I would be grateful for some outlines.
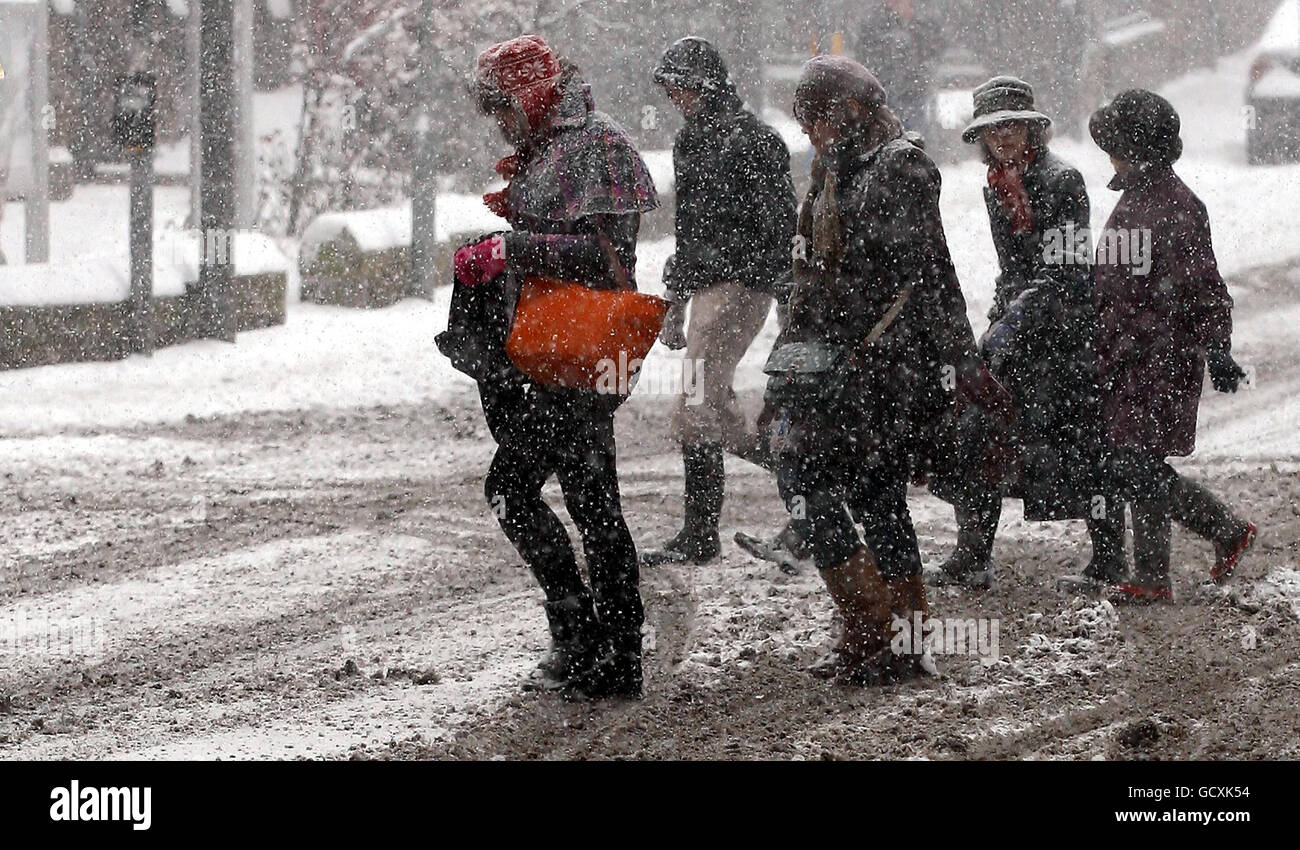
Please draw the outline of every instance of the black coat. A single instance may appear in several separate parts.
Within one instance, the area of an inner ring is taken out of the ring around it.
[[[690,117],[675,139],[673,154],[676,183],[676,253],[666,281],[668,290],[681,299],[720,282],[738,282],[758,291],[773,292],[776,281],[789,275],[791,264],[791,242],[795,228],[795,200],[788,150],[777,133],[744,108],[735,94],[725,90],[704,100],[700,111]]]
[[[842,378],[844,390],[837,404],[815,412],[800,426],[809,451],[837,458],[837,462],[878,463],[880,453],[909,456],[915,465],[924,467],[945,461],[940,455],[951,442],[950,415],[956,383],[969,373],[977,357],[964,300],[946,242],[939,209],[940,173],[919,145],[895,131],[881,142],[857,135],[842,142],[814,169],[814,180],[799,217],[799,238],[804,242],[806,260],[797,260],[789,323],[780,341],[818,341],[857,348],[910,282],[915,287],[902,310],[877,343],[866,349]]]
[[[1100,415],[1094,343],[1096,325],[1088,234],[1090,207],[1085,181],[1079,171],[1042,147],[1022,177],[1035,223],[1029,231],[1014,234],[1010,218],[992,187],[983,190],[1000,267],[990,328],[981,342],[992,369],[1016,399],[1016,437],[1025,458],[1014,491],[1024,499],[1029,518],[1080,517],[1095,486],[1092,479],[1098,449]]]

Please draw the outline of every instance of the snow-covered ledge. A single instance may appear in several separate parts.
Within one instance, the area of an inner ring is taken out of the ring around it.
[[[86,257],[67,263],[0,265],[0,306],[43,306],[112,303],[124,301],[130,296],[129,258],[116,254],[108,257]],[[198,282],[201,253],[199,234],[195,231],[163,231],[156,234],[154,249],[154,297],[177,297],[185,294],[187,286]],[[205,246],[212,262],[231,262],[235,278],[288,274],[289,261],[270,238],[260,233],[238,232],[228,240],[214,240]]]
[[[410,204],[369,210],[322,213],[305,228],[299,247],[299,265],[302,301],[366,308],[385,307],[410,294],[408,288],[412,232]],[[468,236],[509,228],[505,221],[488,211],[479,196],[449,193],[438,195],[435,228],[438,250],[433,260],[435,279],[449,283],[450,251]]]
[[[79,258],[75,263],[34,264],[0,266],[0,369],[89,360],[109,360],[124,356],[126,302],[130,294],[129,261],[125,256]],[[200,240],[196,232],[161,231],[155,240],[153,288],[156,342],[161,347],[190,339],[190,297],[199,278],[201,250],[210,262],[229,262],[233,266],[231,287],[237,330],[245,331],[284,323],[289,262],[271,239],[259,233],[235,233],[227,239]]]

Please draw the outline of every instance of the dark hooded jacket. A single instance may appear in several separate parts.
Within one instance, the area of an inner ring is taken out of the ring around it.
[[[795,227],[795,197],[788,151],[781,138],[744,106],[729,83],[704,91],[700,109],[688,119],[675,138],[673,156],[676,181],[676,252],[666,284],[669,291],[682,300],[697,291],[721,282],[737,282],[756,290],[772,293],[775,282],[790,275],[791,243]]]

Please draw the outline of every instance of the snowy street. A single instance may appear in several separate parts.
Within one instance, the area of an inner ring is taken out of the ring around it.
[[[31,430],[14,428],[0,444],[8,485],[0,505],[2,534],[22,554],[5,569],[0,623],[6,642],[0,740],[6,758],[588,757],[1057,757],[1132,756],[1123,742],[1154,723],[1171,757],[1300,756],[1292,727],[1300,641],[1300,524],[1294,420],[1300,349],[1293,335],[1258,363],[1260,390],[1206,398],[1202,450],[1184,467],[1248,511],[1264,531],[1226,603],[1212,604],[1196,595],[1211,554],[1183,534],[1175,536],[1175,608],[1121,611],[1056,595],[1052,581],[1078,564],[1086,547],[1082,523],[1027,524],[1009,507],[996,551],[1002,582],[991,596],[939,591],[933,607],[944,616],[1001,618],[1000,659],[939,658],[945,679],[915,687],[853,691],[812,680],[801,670],[825,648],[832,610],[811,567],[790,578],[728,546],[718,564],[645,569],[642,582],[652,633],[645,701],[615,708],[571,705],[516,690],[547,641],[536,590],[479,495],[491,447],[474,399],[457,392],[439,404],[394,396],[390,403],[280,411],[199,411],[191,419],[155,424],[110,423]],[[664,434],[667,404],[662,399],[634,398],[619,418],[625,510],[638,541],[652,541],[679,510],[680,461]],[[770,475],[731,460],[723,531],[767,532],[783,518]],[[1274,333],[1300,294],[1300,270],[1288,264],[1250,281],[1260,305],[1238,313],[1243,332]],[[950,508],[916,491],[911,503],[927,561],[941,557],[953,543]],[[920,722],[907,737],[894,734],[904,718]],[[84,416],[102,409],[91,396]]]
[[[853,689],[814,679],[804,671],[832,642],[832,604],[810,561],[793,577],[748,557],[731,542],[737,530],[767,536],[786,519],[770,473],[728,457],[722,558],[708,565],[644,567],[646,695],[642,702],[576,705],[518,689],[549,641],[539,590],[483,500],[483,478],[494,449],[471,381],[436,353],[432,336],[446,326],[450,289],[373,312],[290,302],[285,326],[241,334],[237,344],[196,342],[121,361],[0,371],[0,537],[7,541],[0,573],[0,759],[695,758],[1145,758],[1157,739],[1161,759],[1300,758],[1300,247],[1300,165],[1247,166],[1239,94],[1251,57],[1242,52],[1161,89],[1181,111],[1187,150],[1176,170],[1207,204],[1220,266],[1235,300],[1233,352],[1254,383],[1231,396],[1204,388],[1196,453],[1173,464],[1213,489],[1260,526],[1259,541],[1224,591],[1203,589],[1214,552],[1181,529],[1173,534],[1174,605],[1141,610],[1057,594],[1055,579],[1082,566],[1089,550],[1083,522],[1031,523],[1008,501],[995,550],[999,584],[991,593],[934,590],[934,614],[999,623],[996,654],[939,656],[942,677],[901,686]],[[623,510],[639,548],[659,543],[682,516],[682,455],[667,433],[673,398],[639,391],[616,417]],[[977,336],[985,329],[997,265],[982,194],[987,167],[973,159],[943,167],[943,221]],[[55,261],[124,264],[125,188],[84,185],[52,211]],[[1097,228],[1115,205],[1109,160],[1092,142],[1063,138],[1052,147],[1085,173]],[[952,507],[915,488],[909,500],[926,564],[940,562],[955,543]],[[751,416],[761,404],[763,363],[777,334],[773,316],[740,364],[735,389]],[[658,293],[672,239],[642,242],[637,271],[642,290]],[[21,215],[5,214],[0,248],[21,255]],[[183,190],[159,192],[160,216],[179,219]],[[656,346],[646,369],[672,371],[681,355]],[[97,223],[95,209],[117,204],[123,218]],[[545,494],[564,516],[555,481]]]

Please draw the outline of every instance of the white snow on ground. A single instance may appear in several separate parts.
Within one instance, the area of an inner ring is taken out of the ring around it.
[[[657,191],[663,193],[671,191],[675,185],[675,177],[671,150],[652,150],[643,152],[643,158]]]
[[[1259,49],[1278,52],[1289,51],[1293,52],[1300,48],[1300,0],[1286,0],[1278,8],[1258,42]]]
[[[379,693],[338,700],[306,712],[285,711],[266,693],[223,704],[214,718],[206,707],[142,707],[127,723],[73,740],[68,736],[34,740],[24,754],[32,758],[68,758],[92,749],[106,758],[284,758],[340,755],[358,741],[382,742],[419,735],[425,740],[439,740],[467,716],[513,689],[535,659],[538,647],[520,641],[504,647],[498,640],[499,628],[530,635],[545,632],[540,608],[512,595],[459,617],[463,629],[448,629],[432,611],[425,627],[390,634],[382,623],[341,624],[322,644],[258,655],[254,666],[268,670],[299,670],[324,665],[337,658],[355,659],[359,675],[394,679]],[[353,532],[274,543],[152,571],[147,578],[79,588],[0,606],[0,649],[6,665],[92,664],[96,659],[141,644],[165,644],[187,639],[196,628],[230,628],[285,614],[324,609],[331,600],[374,587],[376,575],[436,568],[434,545],[418,538]],[[242,661],[234,658],[221,661],[186,682],[188,687],[228,686]],[[423,687],[409,679],[425,671],[437,677],[437,687]],[[490,655],[492,666],[485,672],[475,662]]]
[[[281,541],[232,554],[186,562],[150,572],[146,578],[122,581],[105,586],[83,586],[64,592],[44,595],[34,604],[22,601],[0,606],[0,631],[9,642],[23,647],[24,653],[0,655],[8,664],[48,664],[50,650],[62,655],[71,650],[80,661],[92,662],[142,641],[158,642],[184,635],[193,628],[219,624],[253,623],[283,613],[302,611],[325,587],[332,593],[347,593],[349,587],[378,570],[402,568],[427,553],[433,545],[415,538],[386,537],[354,532],[330,536]],[[83,630],[87,639],[53,647],[36,639],[53,629],[74,635]],[[140,632],[140,622],[160,623],[171,632]],[[224,609],[211,604],[219,594]]]
[[[21,478],[55,466],[53,457],[84,459],[83,475],[116,463],[139,469],[160,461],[170,470],[188,455],[209,463],[196,445],[180,440],[58,433],[64,429],[104,429],[202,416],[314,408],[337,409],[439,400],[472,393],[472,384],[438,356],[431,340],[445,324],[449,291],[443,288],[431,303],[406,301],[386,310],[364,311],[291,304],[287,326],[243,334],[236,345],[202,341],[158,352],[153,358],[0,372],[0,466]],[[350,745],[412,736],[440,737],[471,713],[487,711],[509,698],[540,645],[498,639],[503,633],[545,636],[540,608],[519,595],[450,625],[431,610],[428,629],[396,635],[370,623],[357,632],[369,673],[391,666],[440,669],[444,677],[437,689],[400,684],[297,714],[275,713],[272,696],[224,704],[222,718],[203,717],[203,708],[144,708],[123,728],[97,729],[85,736],[40,736],[23,749],[24,757],[71,757],[87,751],[138,757],[278,757],[338,755]],[[183,631],[139,633],[139,620],[157,624],[159,609],[181,611],[171,622],[198,621],[222,626],[255,621],[269,613],[321,604],[365,575],[419,567],[452,542],[358,532],[253,546],[242,551],[181,562],[113,585],[53,593],[0,607],[0,625],[8,635],[48,634],[51,622],[88,637],[87,653],[104,651],[108,640],[167,639]],[[1253,266],[1300,257],[1300,244],[1291,231],[1300,211],[1300,165],[1249,169],[1244,161],[1240,105],[1249,56],[1239,55],[1182,79],[1164,90],[1183,113],[1187,154],[1177,169],[1208,204],[1221,264],[1228,276]],[[1257,463],[1300,457],[1300,382],[1288,376],[1235,396],[1207,395],[1202,406],[1201,456]],[[970,161],[944,168],[943,217],[977,334],[984,329],[996,265],[983,204],[984,166]],[[97,267],[121,262],[125,255],[125,189],[82,185],[68,202],[52,205],[54,261]],[[1009,677],[1038,679],[1064,667],[1080,624],[1096,630],[1086,640],[1110,641],[1105,610],[1084,607],[1044,622],[1040,639],[1015,649],[1016,663],[992,666],[985,674],[994,685]],[[728,611],[762,609],[770,577],[700,592],[696,651],[681,663],[712,668],[745,643],[723,627]],[[786,622],[759,651],[811,652],[825,639],[828,609],[814,575],[788,579],[806,586],[809,607],[802,617],[773,611]],[[1235,347],[1247,362],[1295,339],[1299,307],[1250,316],[1236,326]],[[1094,202],[1093,226],[1100,227],[1115,202],[1107,159],[1090,142],[1060,141],[1055,148],[1084,170]],[[1027,524],[1014,508],[1003,518],[1004,535],[1079,546],[1085,538],[1081,523]],[[920,540],[927,555],[951,545],[951,509],[922,493],[910,505],[918,524],[937,531]],[[674,244],[667,238],[641,244],[637,270],[643,289],[660,292],[662,267]],[[762,387],[761,365],[776,332],[770,321],[738,369],[737,388],[751,395]],[[330,477],[353,456],[334,437],[322,436],[320,456],[295,479],[306,489],[315,476]],[[159,189],[156,195],[158,219],[182,228],[189,200],[185,189]],[[24,551],[39,552],[84,541],[57,528],[42,533],[35,517],[32,536],[12,540]],[[488,229],[477,196],[440,206],[463,229]],[[1294,565],[1278,565],[1263,584],[1296,605],[1300,584]],[[12,260],[21,257],[21,213],[15,206],[0,227],[0,242]],[[666,455],[627,465],[629,492],[638,487],[637,469],[676,469],[681,461]],[[646,372],[677,368],[681,356],[656,348]],[[251,464],[239,472],[250,480],[284,481],[283,473]],[[223,681],[238,662],[207,668],[193,684]],[[356,476],[389,474],[405,460],[389,458]],[[670,404],[667,398],[640,392],[629,405]],[[764,474],[738,461],[727,470],[738,479]],[[806,167],[806,144],[792,145],[796,167]],[[305,658],[338,658],[337,651],[302,649]],[[779,129],[795,143],[788,118]]]
[[[414,403],[447,395],[459,387],[468,392],[473,383],[450,367],[434,348],[433,336],[445,326],[449,292],[443,289],[432,302],[406,301],[387,310],[365,311],[291,304],[287,326],[240,335],[236,346],[208,340],[160,350],[151,358],[137,357],[113,363],[82,363],[0,372],[0,428],[9,433],[27,433],[66,427],[110,427],[250,411],[356,407],[384,403]]]
[[[1255,585],[1254,589],[1258,597],[1265,599],[1280,599],[1287,602],[1299,618],[1300,616],[1300,570],[1293,566],[1281,566],[1271,571],[1266,577]]]

